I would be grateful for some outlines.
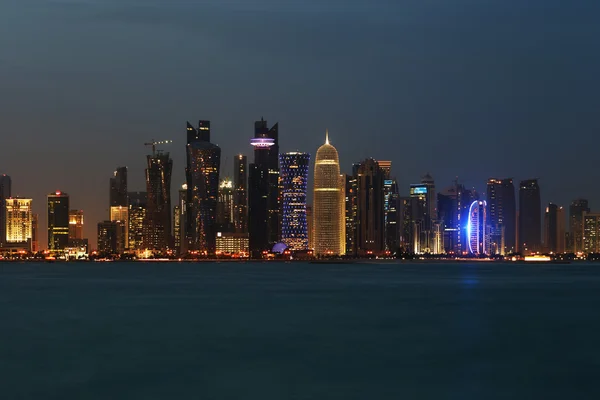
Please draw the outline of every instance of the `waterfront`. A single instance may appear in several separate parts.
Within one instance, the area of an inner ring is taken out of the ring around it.
[[[0,264],[0,371],[4,399],[134,399],[198,398],[207,399],[444,399],[599,398],[595,378],[600,351],[597,340],[600,329],[600,264],[539,265],[480,263],[428,264],[424,263],[331,265],[300,263],[139,263]]]

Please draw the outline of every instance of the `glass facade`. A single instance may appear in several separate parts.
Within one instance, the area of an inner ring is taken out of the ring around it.
[[[282,190],[282,216],[281,241],[285,243],[290,250],[307,250],[309,246],[307,215],[307,206],[306,202],[307,194],[307,186],[310,155],[307,153],[290,152],[279,155],[280,169],[280,175]]]

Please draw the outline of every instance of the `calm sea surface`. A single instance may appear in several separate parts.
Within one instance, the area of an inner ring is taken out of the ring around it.
[[[0,399],[549,399],[600,399],[600,265],[584,264],[534,266],[493,264],[386,264],[322,265],[295,263],[223,263],[217,264],[121,263],[55,264],[0,264]]]

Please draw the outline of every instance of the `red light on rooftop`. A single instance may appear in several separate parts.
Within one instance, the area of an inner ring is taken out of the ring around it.
[[[57,191],[54,193],[58,196],[62,195],[61,194],[61,191]]]

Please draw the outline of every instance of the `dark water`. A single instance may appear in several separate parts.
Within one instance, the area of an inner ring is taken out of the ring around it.
[[[0,264],[0,399],[584,399],[600,399],[600,265],[525,266],[478,264],[433,265],[417,264],[377,265],[245,264]]]

